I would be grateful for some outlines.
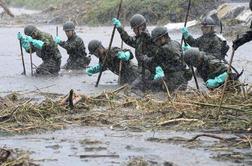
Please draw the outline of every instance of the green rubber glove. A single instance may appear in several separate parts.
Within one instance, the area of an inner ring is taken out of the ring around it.
[[[213,79],[208,79],[206,82],[206,84],[207,88],[214,89],[212,88],[216,88],[223,84],[228,76],[228,74],[229,73],[226,72],[222,73],[222,74],[218,76]]]
[[[113,17],[112,22],[116,27],[117,28],[121,27],[121,24],[120,20],[116,19],[118,18],[114,18]]]
[[[129,51],[123,52],[124,51],[119,51],[116,56],[121,60],[124,61],[128,61],[130,58],[130,52]]]
[[[98,64],[87,68],[86,71],[86,73],[89,75],[87,76],[92,76],[92,75],[97,73],[100,72],[101,68],[101,66],[102,65]]]
[[[31,44],[35,47],[39,49],[43,49],[42,48],[44,44],[44,42],[40,40],[32,39],[31,42]]]
[[[17,35],[17,39],[20,40],[21,40],[21,44],[24,49],[28,52],[30,48],[30,42],[32,38],[28,36],[24,35],[19,32]]]
[[[158,80],[163,78],[165,76],[164,73],[163,69],[159,66],[158,65],[155,69],[155,73],[154,80]]]
[[[189,44],[183,44],[182,49],[184,53],[186,51],[192,48],[191,47]]]
[[[60,44],[61,42],[61,38],[58,36],[56,36],[54,40],[56,44]]]
[[[182,33],[184,38],[187,39],[190,35],[189,31],[188,31],[187,27],[184,27],[180,29],[181,33]]]

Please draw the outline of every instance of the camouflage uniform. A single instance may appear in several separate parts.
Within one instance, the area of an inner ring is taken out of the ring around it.
[[[58,49],[56,44],[53,39],[53,38],[50,34],[42,32],[38,30],[37,31],[37,35],[35,39],[40,40],[44,42],[42,49],[39,49],[33,46],[31,47],[32,53],[36,52],[37,56],[41,58],[43,62],[41,65],[40,64],[36,70],[36,74],[38,75],[41,75],[58,74],[59,70],[60,72],[61,59],[61,55]]]
[[[133,54],[130,52],[131,54],[131,56],[129,61],[122,61],[121,75],[121,79],[120,83],[123,84],[127,83],[131,84],[140,74],[140,72],[136,65],[135,65],[130,61],[132,58],[133,60]],[[105,66],[103,69],[104,71],[108,69],[112,72],[117,75],[119,75],[119,68],[120,62],[121,60],[116,56],[119,51],[130,51],[130,50],[125,49],[123,50],[119,48],[115,47],[111,48],[110,52],[107,53],[107,57],[106,61]],[[103,58],[99,58],[99,63],[102,64],[104,60]]]
[[[194,47],[198,47],[200,51],[204,51],[205,52],[207,56],[213,56],[217,58],[222,60],[225,59],[226,54],[229,49],[229,47],[226,42],[225,39],[215,33],[210,33],[208,34],[204,34],[200,37],[196,39],[194,39],[191,35],[184,41],[187,43],[191,46]]]
[[[148,31],[146,30],[139,36],[135,36],[133,37],[128,35],[128,34],[122,27],[118,27],[120,28],[117,28],[118,32],[119,32],[122,39],[126,44],[134,48],[135,48],[135,55],[138,62],[138,65],[140,69],[142,65],[142,60],[141,60],[144,55],[149,55],[147,56],[154,55],[155,51],[154,43],[152,42],[151,37]]]
[[[69,57],[66,64],[65,64],[63,68],[68,69],[82,69],[89,65],[91,58],[86,56],[88,55],[87,54],[85,50],[85,46],[83,41],[80,37],[75,34],[72,37],[66,41],[63,41],[59,43],[60,46],[67,50],[67,52],[69,55]]]
[[[157,49],[156,53],[153,57],[145,58],[144,60],[147,68],[151,71],[152,75],[148,78],[148,81],[144,80],[149,84],[146,84],[146,88],[156,90],[166,90],[164,86],[164,84],[162,80],[153,80],[153,74],[155,73],[155,69],[158,65],[159,66],[164,70],[165,76],[163,79],[166,83],[170,91],[173,91],[177,89],[184,90],[186,89],[188,82],[188,80],[190,80],[192,76],[190,70],[186,69],[186,64],[182,60],[181,58],[182,52],[181,46],[177,41],[171,40],[169,42],[161,46]]]
[[[227,71],[227,68],[223,62],[222,62],[218,59],[212,56],[206,55],[205,52],[199,51],[195,51],[191,49],[192,50],[185,51],[184,56],[185,62],[190,66],[196,67],[197,70],[199,75],[205,82],[209,79],[213,79],[223,73]]]

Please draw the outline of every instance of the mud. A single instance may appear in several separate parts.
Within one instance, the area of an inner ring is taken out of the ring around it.
[[[126,165],[133,160],[142,160],[150,165],[164,165],[169,162],[179,165],[251,165],[251,160],[250,149],[247,153],[243,148],[240,152],[238,149],[224,152],[219,143],[212,139],[202,139],[191,144],[185,144],[183,139],[177,142],[172,139],[177,137],[190,138],[198,133],[175,132],[171,130],[151,132],[153,131],[142,132],[141,130],[136,132],[112,130],[104,127],[82,127],[71,125],[67,129],[54,132],[49,132],[44,134],[17,136],[5,136],[0,133],[0,146],[7,146],[11,148],[19,148],[30,152],[32,157],[36,163],[43,165],[84,165]],[[16,36],[17,32],[23,32],[23,25],[10,26],[6,25],[2,25],[0,29],[0,64],[1,68],[0,73],[0,95],[4,96],[15,91],[33,98],[41,98],[38,94],[67,94],[71,88],[89,95],[93,95],[107,89],[117,89],[117,76],[108,71],[104,72],[98,89],[94,87],[97,78],[97,74],[89,78],[84,71],[67,71],[61,70],[60,75],[56,77],[48,77],[38,78],[30,76],[30,66],[28,53],[24,55],[27,69],[27,76],[21,75],[22,67],[19,46]],[[252,80],[252,57],[250,53],[252,43],[248,43],[238,49],[235,56],[234,65],[239,69],[245,69],[242,81],[251,84]],[[77,28],[77,32],[87,45],[90,40],[95,39],[101,40],[107,46],[112,32],[112,27],[88,27],[84,26]],[[56,25],[44,26],[42,25],[38,28],[52,34],[56,34]],[[172,31],[170,34],[171,38],[179,41],[182,35],[177,31]],[[120,46],[121,41],[117,32],[116,34],[113,46]],[[62,65],[65,63],[68,56],[64,50],[60,49],[63,56],[62,61]],[[66,38],[61,25],[59,25],[59,34],[64,40]],[[34,55],[33,62],[37,65],[41,63],[40,59]],[[97,63],[98,61],[94,56],[90,65]],[[193,31],[193,35],[199,36],[199,33]],[[131,29],[127,26],[126,30],[132,33]],[[189,85],[194,87],[194,83],[192,80]],[[163,139],[167,139],[170,141],[158,141]],[[225,133],[225,137],[232,136]],[[204,86],[201,81],[202,90]],[[153,26],[148,29],[153,29]],[[230,46],[232,41],[229,41]],[[156,138],[153,142],[153,137]]]

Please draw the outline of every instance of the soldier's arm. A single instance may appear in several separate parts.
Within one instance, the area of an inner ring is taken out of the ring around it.
[[[136,48],[136,41],[135,37],[129,36],[127,32],[121,27],[117,28],[117,29],[120,34],[122,40],[128,45],[134,48]]]
[[[252,40],[252,29],[250,29],[250,30],[243,34],[237,39],[234,41],[236,41],[238,46],[240,46]]]
[[[59,45],[68,51],[74,50],[80,47],[83,47],[84,45],[83,41],[78,38],[76,40],[72,42],[68,42],[64,41],[60,42]]]
[[[189,44],[190,46],[195,47],[199,47],[199,42],[200,38],[195,39],[191,34],[186,40],[185,38],[185,42]]]

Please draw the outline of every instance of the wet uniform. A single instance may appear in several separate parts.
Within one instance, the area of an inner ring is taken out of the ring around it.
[[[122,61],[121,75],[121,79],[120,83],[123,84],[127,83],[131,84],[140,74],[140,72],[136,65],[131,62],[130,60],[133,59],[133,55],[130,51],[130,58],[129,61]],[[120,62],[121,60],[116,56],[119,51],[128,51],[130,50],[125,49],[123,50],[119,48],[115,47],[114,47],[108,52],[105,66],[104,69],[103,67],[104,71],[108,69],[112,72],[117,75],[119,75],[119,70]],[[104,60],[104,59],[99,58],[99,63],[102,64]]]
[[[225,59],[226,54],[229,49],[229,45],[228,47],[226,40],[220,35],[215,34],[217,33],[210,33],[208,34],[204,34],[198,38],[196,39],[194,39],[191,35],[184,41],[187,43],[191,46],[194,47],[198,47],[200,51],[203,51],[207,54],[205,55],[213,56],[217,58],[222,60]]]
[[[44,42],[42,49],[39,49],[33,46],[31,47],[32,53],[35,52],[36,52],[37,56],[41,58],[43,62],[42,64],[37,67],[36,71],[36,75],[43,75],[58,74],[59,70],[60,72],[61,59],[61,55],[58,49],[56,44],[53,39],[53,38],[50,34],[39,31],[38,30],[38,34],[36,38],[33,38],[39,40],[40,40]]]
[[[59,43],[60,46],[67,50],[67,52],[69,55],[69,57],[66,64],[65,64],[63,68],[68,69],[83,69],[88,66],[91,60],[91,58],[86,56],[88,55],[87,54],[85,50],[85,46],[83,41],[80,37],[75,34],[71,37],[71,38],[66,41],[63,41]]]

